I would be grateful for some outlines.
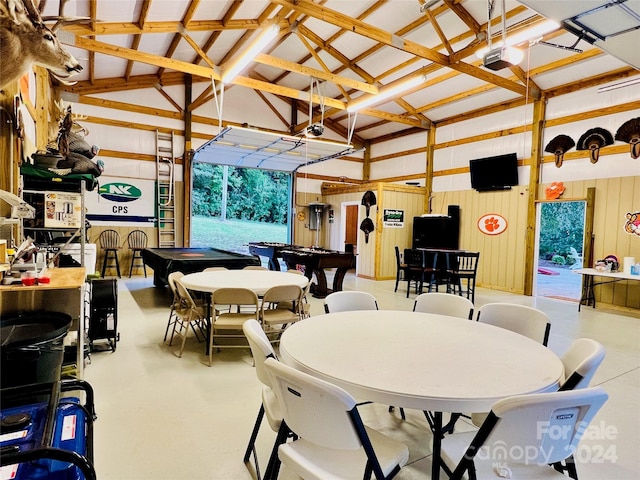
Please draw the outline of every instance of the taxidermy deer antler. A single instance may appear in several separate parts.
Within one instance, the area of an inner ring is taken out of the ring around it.
[[[52,101],[55,107],[51,109],[51,119],[48,128],[48,137],[49,141],[48,146],[55,148],[57,143],[58,129],[67,114],[67,109],[71,108],[71,104],[67,104],[61,99],[60,101],[56,100]],[[70,132],[85,137],[89,134],[89,130],[83,125],[78,122],[89,118],[85,115],[83,115],[72,113],[72,124]]]
[[[76,18],[72,19],[62,16],[63,7],[67,0],[60,0],[60,16],[42,18],[41,13],[44,2],[38,4],[38,0],[0,0],[0,88],[16,80],[30,69],[33,64],[44,66],[51,71],[52,75],[62,81],[83,69],[74,57],[63,48],[55,33],[61,25],[85,20]],[[45,25],[43,21],[57,19],[56,23],[51,29]]]

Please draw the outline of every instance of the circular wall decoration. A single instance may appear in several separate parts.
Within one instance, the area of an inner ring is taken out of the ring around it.
[[[306,219],[306,215],[304,211],[299,211],[297,214],[297,219],[300,221],[304,221]]]
[[[478,221],[478,229],[483,233],[487,235],[498,235],[503,233],[507,228],[508,224],[505,218],[498,214],[490,213],[492,214],[486,214],[480,217]]]

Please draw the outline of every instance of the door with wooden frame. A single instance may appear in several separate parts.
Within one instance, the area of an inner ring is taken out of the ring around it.
[[[346,205],[345,224],[344,223],[345,233],[345,251],[349,251],[350,248],[353,248],[353,252],[357,253],[358,225],[358,219],[359,205]]]

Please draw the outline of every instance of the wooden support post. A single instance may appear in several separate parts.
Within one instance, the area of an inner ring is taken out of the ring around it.
[[[363,160],[363,182],[365,183],[369,182],[370,176],[370,168],[371,150],[371,146],[370,141],[366,140],[364,144],[365,150]]]
[[[192,88],[193,80],[191,75],[187,75],[185,81],[185,104],[184,113],[185,135],[185,144],[183,158],[183,177],[184,185],[183,208],[183,247],[190,247],[191,213],[192,179],[192,158],[193,154],[192,143],[192,113],[191,108],[192,100]]]
[[[434,154],[436,138],[436,130],[433,125],[428,131],[427,136],[427,148],[425,153],[426,157],[425,189],[424,206],[424,213],[432,213],[430,199],[433,193],[433,171]]]
[[[536,202],[538,197],[538,193],[540,174],[543,157],[543,148],[542,144],[546,111],[546,100],[544,98],[535,102],[533,106],[532,138],[531,147],[531,159],[529,181],[527,211],[527,218],[525,242],[524,295],[531,296],[533,292],[535,248],[536,216]]]

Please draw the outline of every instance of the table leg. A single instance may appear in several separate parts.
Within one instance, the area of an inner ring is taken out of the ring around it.
[[[583,275],[583,282],[581,300],[580,298],[578,309],[580,311],[582,305],[584,304],[588,306],[591,305],[595,308],[595,297],[593,287],[594,287],[593,276],[591,275]]]
[[[349,269],[348,268],[338,267],[335,273],[333,283],[333,291],[342,291],[343,289],[343,281],[345,276]]]
[[[205,341],[206,345],[205,346],[205,354],[208,356],[210,352],[211,334],[211,315],[212,309],[211,300],[212,296],[211,293],[205,293],[206,297],[206,322]]]
[[[432,430],[433,436],[432,464],[431,480],[439,480],[441,459],[440,455],[441,451],[442,429],[442,412],[433,412],[432,418],[433,422]]]

